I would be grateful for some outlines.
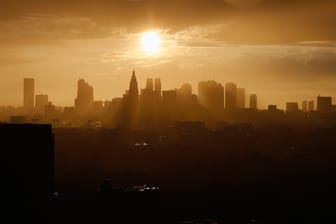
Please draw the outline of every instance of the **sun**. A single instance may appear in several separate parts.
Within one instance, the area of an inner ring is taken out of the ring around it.
[[[146,32],[142,34],[141,43],[143,51],[148,55],[156,55],[160,53],[161,49],[161,39],[160,35],[156,32],[150,31],[152,32]]]

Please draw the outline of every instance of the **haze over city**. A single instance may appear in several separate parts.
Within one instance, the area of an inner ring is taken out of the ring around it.
[[[265,224],[334,223],[336,207],[336,28],[336,0],[0,0],[0,122],[1,218],[10,223],[65,224],[72,223],[225,224]]]
[[[145,0],[129,1],[125,0],[109,1],[46,1],[33,0],[26,4],[22,4],[18,1],[2,1],[0,24],[0,105],[22,106],[22,78],[30,77],[36,79],[36,93],[47,93],[55,105],[72,106],[78,78],[85,78],[95,89],[95,99],[104,101],[122,95],[128,86],[132,65],[136,68],[139,85],[144,87],[147,77],[160,77],[163,83],[162,89],[172,89],[180,86],[184,83],[190,83],[197,94],[198,81],[214,80],[222,83],[233,82],[246,88],[247,93],[256,93],[259,97],[259,108],[267,108],[267,104],[277,104],[279,108],[285,109],[285,102],[313,99],[318,95],[336,96],[335,86],[336,58],[335,42],[336,34],[334,27],[336,2],[329,0],[320,1],[314,0],[277,1],[273,0],[227,0],[165,1]],[[146,35],[155,46],[146,46]]]

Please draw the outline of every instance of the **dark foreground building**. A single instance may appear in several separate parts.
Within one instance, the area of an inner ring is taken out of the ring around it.
[[[1,154],[1,190],[2,194],[1,198],[2,208],[10,213],[14,212],[18,216],[26,212],[31,213],[32,210],[37,210],[44,207],[53,194],[54,180],[54,134],[53,136],[51,125],[14,124],[0,124]]]

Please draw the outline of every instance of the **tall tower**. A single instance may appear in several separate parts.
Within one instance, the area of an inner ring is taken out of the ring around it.
[[[235,109],[237,105],[236,94],[237,89],[236,84],[232,83],[227,83],[225,87],[225,108],[230,110]]]
[[[153,79],[152,78],[148,78],[146,84],[146,89],[152,91],[154,90],[153,85]]]
[[[135,73],[135,71],[133,68],[132,76],[130,81],[129,88],[124,95],[121,101],[121,110],[118,116],[117,126],[122,129],[129,130],[136,128],[138,103],[139,93],[138,86]]]
[[[317,111],[320,112],[324,113],[331,112],[333,111],[332,102],[332,97],[326,97],[318,96],[317,99]]]
[[[34,90],[34,79],[30,78],[25,78],[24,81],[24,100],[23,105],[25,109],[30,110],[34,109],[34,99],[35,95]]]
[[[133,71],[130,83],[129,90],[129,95],[136,96],[137,98],[139,94],[137,81],[136,78],[135,71],[133,68]]]
[[[304,112],[308,112],[308,105],[307,101],[303,101],[302,104],[302,111]]]
[[[198,87],[198,91],[199,103],[210,111],[211,113],[216,114],[220,114],[224,108],[224,89],[221,83],[219,83],[215,81],[208,81],[204,82],[199,82]]]
[[[257,95],[255,94],[251,94],[250,97],[250,108],[254,110],[257,110]]]
[[[314,111],[314,101],[309,101],[308,104],[308,112]]]
[[[154,89],[155,91],[159,92],[160,96],[161,94],[161,82],[160,78],[155,78]]]
[[[78,82],[77,98],[75,100],[75,108],[78,112],[83,113],[87,112],[90,108],[92,106],[94,99],[94,92],[93,87],[88,84],[84,79],[79,79]]]
[[[236,93],[236,106],[241,109],[245,108],[245,89],[243,88],[237,88]]]

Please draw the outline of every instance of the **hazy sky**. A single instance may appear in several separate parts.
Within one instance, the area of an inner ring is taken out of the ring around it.
[[[129,83],[133,63],[136,69],[139,85],[143,89],[146,77],[161,77],[164,89],[176,88],[186,82],[193,84],[193,91],[197,94],[197,82],[212,79],[223,83],[234,82],[240,87],[245,87],[247,92],[258,94],[260,103],[264,105],[275,103],[283,108],[286,101],[314,100],[318,94],[336,96],[336,1],[332,0],[102,0],[85,0],[1,0],[0,7],[0,105],[22,105],[22,78],[27,77],[35,78],[36,93],[46,93],[56,105],[72,105],[76,94],[77,81],[80,76],[84,78],[95,88],[95,100],[106,100],[122,95]],[[162,52],[155,56],[146,55],[141,48],[141,33],[152,30],[159,32],[162,38]]]

